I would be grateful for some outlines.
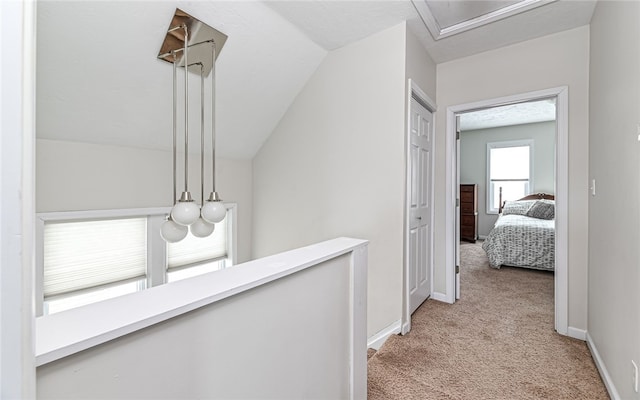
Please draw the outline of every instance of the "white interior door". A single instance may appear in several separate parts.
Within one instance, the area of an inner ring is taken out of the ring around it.
[[[409,304],[411,314],[431,295],[432,246],[432,162],[433,130],[433,115],[419,101],[411,97],[410,139],[409,152],[410,164],[409,237]]]

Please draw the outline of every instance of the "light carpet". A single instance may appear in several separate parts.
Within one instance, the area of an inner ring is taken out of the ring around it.
[[[585,342],[559,335],[554,330],[553,273],[549,272],[506,267],[495,269],[489,267],[486,255],[478,244],[461,244],[461,299],[452,305],[428,299],[413,315],[411,332],[404,336],[391,336],[379,350],[368,360],[368,400],[407,399],[605,399],[609,398]]]

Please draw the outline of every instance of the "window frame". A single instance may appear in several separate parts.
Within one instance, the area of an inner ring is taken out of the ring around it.
[[[168,259],[167,244],[160,235],[160,228],[171,211],[171,207],[156,207],[149,208],[113,209],[77,211],[44,212],[37,213],[35,222],[36,242],[36,252],[35,284],[34,288],[35,298],[36,316],[42,316],[44,311],[44,236],[45,224],[51,222],[65,222],[89,220],[122,219],[120,218],[146,217],[147,253],[146,289],[161,285],[167,282],[167,265]],[[236,265],[237,257],[237,203],[224,203],[227,210],[227,241],[228,245],[227,266]],[[180,267],[184,269],[203,264],[202,261]]]
[[[520,140],[516,140],[492,142],[488,142],[486,146],[486,213],[496,215],[498,214],[499,208],[492,208],[492,192],[491,185],[492,181],[491,176],[491,150],[494,149],[514,147],[520,147],[529,146],[529,175],[528,184],[529,192],[531,192],[534,185],[534,139],[522,139]],[[523,180],[517,179],[504,181],[511,181],[518,182]]]

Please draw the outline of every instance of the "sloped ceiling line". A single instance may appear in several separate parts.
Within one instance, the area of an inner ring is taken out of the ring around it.
[[[425,28],[410,0],[351,1],[347,0],[270,1],[41,1],[37,3],[37,138],[137,147],[171,151],[171,68],[156,58],[157,50],[166,32],[166,22],[178,7],[229,36],[217,63],[217,146],[220,157],[244,159],[253,158],[328,52],[405,21],[437,64],[525,40],[588,24],[596,1],[558,1],[464,33],[435,41]],[[75,21],[72,25],[59,21]]]
[[[176,8],[180,8],[229,36],[217,62],[217,145],[220,157],[251,159],[272,131],[327,52],[304,35],[292,24],[261,2],[190,2],[144,1],[83,2],[46,1],[37,3],[37,138],[137,147],[169,151],[171,147],[171,107],[172,91],[170,66],[155,57],[166,32],[166,26]],[[75,24],[60,24],[71,19]],[[199,126],[196,116],[192,126]],[[190,93],[199,93],[196,86]],[[195,139],[199,132],[191,132]]]

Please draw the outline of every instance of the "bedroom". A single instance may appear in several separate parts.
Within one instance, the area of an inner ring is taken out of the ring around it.
[[[554,99],[549,99],[493,108],[461,114],[460,119],[461,128],[460,139],[460,177],[461,189],[474,193],[474,209],[470,210],[463,201],[461,212],[461,239],[471,242],[477,239],[486,240],[499,216],[511,213],[510,209],[502,210],[505,201],[513,201],[535,193],[555,194],[555,138],[556,128],[555,119],[556,107]],[[531,259],[518,259],[519,255],[510,257],[511,265],[526,266],[543,269],[553,269],[553,249],[548,249],[547,261]],[[493,260],[492,266],[499,267],[498,260]],[[539,253],[545,253],[545,249],[540,249]],[[499,260],[505,262],[504,257]],[[553,246],[553,235],[551,241]]]

